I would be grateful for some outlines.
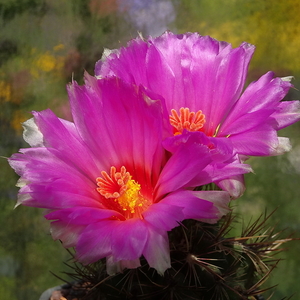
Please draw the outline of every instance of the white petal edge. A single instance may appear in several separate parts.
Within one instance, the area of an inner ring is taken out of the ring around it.
[[[291,82],[294,78],[294,76],[287,76],[285,77],[281,77],[281,80],[284,81]]]
[[[140,260],[139,258],[135,260],[128,260],[114,261],[114,260],[113,256],[110,256],[106,257],[106,270],[107,274],[111,276],[121,272],[125,269],[134,269],[140,267]]]
[[[22,123],[23,129],[24,127],[23,136],[24,140],[32,147],[44,147],[43,135],[36,124],[34,120],[34,118],[32,118]]]
[[[271,154],[273,156],[281,155],[287,152],[289,152],[292,148],[292,144],[291,146],[289,138],[283,137],[278,137],[278,145]]]

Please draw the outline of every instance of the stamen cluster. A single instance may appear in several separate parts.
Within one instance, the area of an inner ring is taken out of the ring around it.
[[[181,107],[178,114],[176,110],[174,109],[171,110],[170,120],[170,124],[174,127],[175,131],[175,135],[177,134],[181,134],[183,131],[185,129],[192,132],[197,131],[199,131],[204,125],[206,121],[205,120],[205,116],[202,112],[201,110],[197,111],[196,113],[194,112],[190,112],[190,109]]]
[[[129,172],[128,173],[123,165],[120,169],[120,172],[116,172],[116,167],[112,166],[110,170],[110,176],[104,171],[101,172],[102,178],[100,176],[96,179],[98,187],[97,190],[105,199],[112,200],[108,202],[104,200],[103,203],[109,207],[113,208],[119,211],[127,217],[125,218],[131,218],[137,215],[138,217],[142,218],[141,214],[147,206],[148,201],[141,195],[141,185],[133,179]]]

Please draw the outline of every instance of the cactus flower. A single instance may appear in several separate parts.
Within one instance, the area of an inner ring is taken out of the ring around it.
[[[32,148],[21,149],[8,160],[10,164],[21,177],[17,184],[20,188],[17,204],[43,208],[47,210],[45,218],[51,221],[51,231],[53,238],[61,240],[65,247],[75,247],[77,260],[85,265],[106,257],[107,273],[113,274],[125,268],[137,268],[140,264],[139,258],[143,255],[150,265],[161,274],[170,266],[168,232],[178,225],[183,219],[192,219],[215,222],[228,211],[229,194],[225,191],[198,191],[194,188],[215,181],[221,181],[229,175],[236,175],[250,171],[244,164],[236,164],[230,157],[218,156],[218,150],[211,149],[208,141],[198,142],[191,136],[184,134],[177,137],[181,139],[178,148],[170,143],[168,152],[162,145],[164,133],[161,101],[151,99],[151,94],[143,87],[126,83],[118,78],[100,79],[87,75],[85,86],[79,86],[75,81],[68,86],[73,122],[60,119],[49,109],[39,112],[33,112],[33,118],[24,123],[24,139]]]
[[[128,82],[143,86],[159,95],[164,102],[164,116],[170,136],[181,134],[185,131],[194,132],[201,132],[211,139],[221,139],[236,151],[242,159],[246,156],[261,156],[278,155],[289,150],[290,146],[288,138],[278,137],[277,131],[296,122],[300,119],[300,108],[299,101],[281,101],[292,86],[290,82],[291,77],[281,78],[275,78],[273,72],[268,72],[255,82],[251,83],[243,92],[247,74],[248,66],[255,49],[253,45],[242,43],[238,48],[232,48],[229,43],[218,41],[208,36],[201,36],[196,33],[189,33],[177,35],[167,31],[161,37],[144,39],[139,37],[129,42],[127,46],[117,50],[106,50],[101,60],[96,64],[95,73],[97,77],[117,76]]]

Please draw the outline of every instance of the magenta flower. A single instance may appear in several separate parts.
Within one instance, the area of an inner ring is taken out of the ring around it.
[[[106,50],[103,57],[96,65],[95,72],[97,77],[116,76],[128,82],[143,86],[161,96],[165,103],[164,117],[168,124],[167,128],[169,135],[180,134],[185,130],[192,132],[202,132],[213,141],[216,138],[221,139],[233,148],[241,157],[248,156],[257,156],[278,155],[290,149],[289,139],[277,137],[277,131],[292,124],[300,119],[300,108],[299,101],[281,101],[291,87],[290,78],[274,78],[272,71],[264,75],[257,81],[250,84],[243,93],[248,66],[254,51],[254,46],[244,43],[234,49],[227,42],[220,42],[208,36],[201,36],[195,33],[176,35],[167,31],[163,36],[146,40],[140,37],[130,42],[127,47],[112,51]]]
[[[49,110],[33,112],[34,118],[24,123],[24,138],[32,148],[22,149],[9,159],[9,163],[21,177],[18,183],[20,188],[18,204],[48,209],[46,218],[52,221],[51,230],[54,239],[60,239],[65,247],[75,247],[77,260],[87,265],[103,258],[107,258],[107,273],[112,274],[124,268],[135,268],[139,266],[139,258],[143,255],[151,266],[161,274],[170,266],[170,258],[167,232],[178,225],[183,219],[194,219],[215,222],[228,211],[229,194],[224,191],[195,191],[194,188],[215,181],[221,181],[229,175],[235,176],[249,171],[247,167],[234,162],[231,155],[219,157],[219,150],[210,149],[207,140],[200,143],[191,136],[182,134],[180,144],[175,147],[173,143],[165,142],[168,152],[162,147],[163,131],[161,102],[153,99],[152,94],[141,87],[125,83],[117,78],[99,80],[87,75],[85,86],[81,87],[73,82],[68,89],[74,123],[60,119]]]

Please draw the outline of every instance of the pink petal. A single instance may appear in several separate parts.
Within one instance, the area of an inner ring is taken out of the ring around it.
[[[94,154],[98,156],[101,163],[108,170],[113,165],[117,167],[134,165],[145,170],[146,173],[152,173],[155,178],[159,169],[162,158],[162,151],[159,147],[162,137],[162,128],[161,107],[159,101],[151,100],[144,89],[124,83],[121,79],[113,78],[106,80],[98,80],[86,74],[86,87],[80,87],[75,83],[68,87],[74,121],[83,140],[87,143]],[[134,173],[134,169],[128,171]]]
[[[112,218],[117,219],[122,219],[122,215],[113,210],[101,209],[93,207],[74,207],[58,210],[53,211],[45,215],[45,218],[49,220],[65,220],[63,221],[69,220],[69,223],[80,225],[84,225],[86,226],[93,223]]]
[[[163,231],[159,232],[149,228],[148,235],[148,240],[143,250],[143,254],[147,261],[150,267],[156,269],[159,274],[162,275],[164,274],[165,270],[171,267],[170,256],[169,243],[167,233]]]
[[[243,121],[246,125],[249,121],[247,119],[250,113],[253,116],[252,121],[253,123],[250,128],[242,128],[238,131],[242,132],[263,124],[267,121],[269,116],[261,112],[270,112],[270,114],[274,113],[277,109],[279,103],[287,93],[291,85],[288,81],[283,81],[279,78],[273,78],[274,74],[272,72],[268,72],[257,81],[249,85],[237,103],[221,126],[219,133],[219,135],[223,136],[236,133],[236,129],[240,127]]]
[[[207,147],[203,145],[195,143],[191,143],[187,142],[179,145],[176,150],[170,158],[166,164],[160,175],[157,185],[157,194],[156,198],[158,199],[162,196],[170,192],[181,188],[185,186],[202,170],[211,162],[211,158]]]
[[[55,154],[57,157],[71,166],[78,169],[88,178],[95,178],[99,176],[98,171],[100,166],[97,162],[96,159],[82,141],[76,132],[74,126],[64,126],[68,123],[63,122],[54,115],[49,109],[42,112],[34,112],[35,121],[37,124],[40,131],[42,132],[46,147],[56,149]]]
[[[117,226],[111,228],[112,240],[112,254],[115,261],[126,260],[134,260],[140,257],[143,253],[144,247],[148,240],[148,230],[146,222],[142,220],[138,219],[130,219],[123,222],[118,222]]]
[[[201,195],[205,194],[193,191],[182,191],[184,190],[171,193],[163,199],[163,202],[167,204],[177,206],[183,208],[184,219],[214,219],[216,220],[220,218],[218,209],[214,205],[214,203],[209,200],[201,199]],[[229,194],[225,192],[221,192],[223,193],[218,194],[219,197],[225,195],[227,196],[226,200],[228,203]],[[212,198],[217,195],[215,191],[209,191],[213,194]],[[207,199],[208,195],[206,193],[205,196]]]
[[[97,261],[107,256],[111,255],[112,252],[111,247],[111,243],[112,243],[111,239],[112,229],[116,226],[116,221],[107,220],[88,225],[85,230],[81,233],[80,237],[76,246],[76,259],[82,263],[86,265]]]
[[[128,46],[112,53],[96,65],[96,75],[102,77],[115,75],[128,82],[141,84],[163,98],[165,103],[164,111],[165,127],[172,134],[168,120],[171,109],[178,109],[182,107],[187,107],[192,111],[202,110],[207,119],[202,132],[211,137],[226,137],[228,143],[233,140],[232,145],[237,146],[236,151],[241,155],[269,155],[283,153],[282,148],[275,139],[273,129],[277,131],[300,120],[300,105],[298,101],[288,102],[280,102],[285,96],[291,87],[290,78],[275,78],[273,73],[269,72],[262,76],[258,81],[251,83],[241,95],[246,78],[249,63],[254,51],[254,46],[244,43],[234,49],[228,43],[220,42],[209,37],[191,33],[176,35],[170,32],[165,32],[162,36],[145,40],[138,38],[130,42]],[[250,141],[254,146],[249,146]]]
[[[161,230],[169,231],[178,226],[180,221],[184,220],[184,215],[181,207],[175,206],[168,204],[164,203],[164,199],[163,199],[159,202],[154,204],[147,209],[143,214],[145,221],[158,229]]]
[[[126,81],[141,84],[165,98],[168,114],[172,108],[189,107],[193,112],[201,109],[204,113],[213,132],[233,106],[241,92],[245,82],[249,62],[254,50],[253,46],[245,43],[233,50],[230,45],[224,42],[219,42],[207,36],[201,36],[195,33],[191,34],[175,35],[170,32],[166,32],[162,36],[144,41],[138,38],[130,42],[126,48],[122,48],[116,53],[110,55],[96,65],[95,73],[99,76],[115,75]]]
[[[277,111],[270,116],[275,119],[277,123],[278,124],[276,129],[279,130],[291,125],[292,124],[300,120],[300,102],[298,101],[282,101],[284,102],[280,102],[277,108]]]
[[[230,136],[231,141],[234,147],[238,153],[243,155],[262,156],[266,156],[271,154],[275,152],[279,144],[277,134],[270,124],[261,124],[261,125],[247,131],[243,132],[243,134],[239,134]]]
[[[91,201],[90,206],[99,206],[94,202],[99,198],[99,194],[95,191],[96,183],[89,178],[82,172],[69,163],[56,157],[59,155],[56,150],[44,147],[42,148],[35,148],[23,149],[19,150],[24,154],[14,154],[9,160],[10,164],[15,170],[27,183],[29,187],[28,189],[22,188],[19,193],[29,193],[31,198],[28,198],[25,205],[47,208],[55,208],[71,206],[82,198],[84,205],[89,205],[88,197]],[[68,198],[64,198],[59,192],[74,194],[74,202],[69,202]]]
[[[227,192],[223,191],[194,191],[193,194],[200,199],[202,199],[213,203],[215,208],[217,209],[217,218],[205,218],[201,220],[204,222],[210,223],[214,223],[217,221],[223,216],[227,214],[230,210],[228,206],[229,202],[230,202],[231,198]]]

